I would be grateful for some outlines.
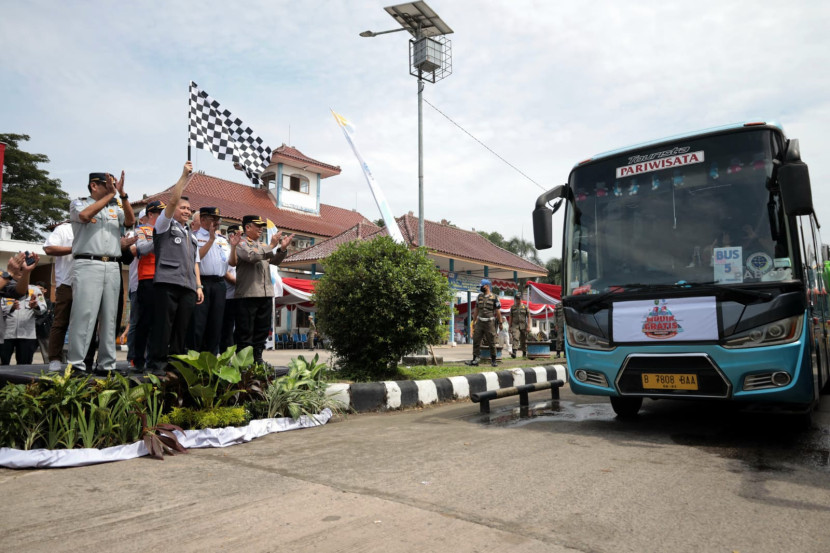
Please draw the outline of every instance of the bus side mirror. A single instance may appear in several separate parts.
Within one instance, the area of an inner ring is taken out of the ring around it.
[[[784,154],[784,163],[778,169],[778,185],[781,193],[784,209],[787,215],[809,215],[814,213],[808,167],[801,159],[799,139],[789,139]]]
[[[787,163],[778,168],[778,183],[783,202],[784,209],[787,215],[809,215],[814,212],[808,166],[800,161]]]
[[[546,207],[537,207],[532,213],[533,222],[534,242],[536,250],[548,249],[552,247],[552,220],[553,210]]]
[[[536,250],[548,249],[552,247],[552,216],[561,204],[561,200],[555,204],[553,209],[546,207],[547,202],[555,198],[564,198],[566,191],[566,185],[560,185],[544,193],[537,198],[535,208],[532,215],[534,235],[534,243]]]

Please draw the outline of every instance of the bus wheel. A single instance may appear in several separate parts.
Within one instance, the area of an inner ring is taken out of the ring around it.
[[[609,398],[614,411],[619,418],[631,418],[636,417],[642,405],[643,399],[642,397],[625,397],[613,396]]]

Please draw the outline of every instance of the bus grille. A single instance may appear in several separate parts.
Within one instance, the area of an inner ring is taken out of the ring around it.
[[[711,398],[728,398],[731,393],[731,384],[708,355],[703,353],[691,353],[674,355],[656,354],[635,354],[627,357],[617,378],[616,385],[620,394],[654,397],[688,397]],[[643,389],[642,373],[663,374],[696,374],[698,385],[698,390]]]

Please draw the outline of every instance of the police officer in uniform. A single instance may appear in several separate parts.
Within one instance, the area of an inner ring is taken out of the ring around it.
[[[189,160],[185,165],[181,176],[175,185],[169,201],[155,223],[153,241],[155,259],[154,291],[155,311],[150,341],[148,369],[156,375],[165,375],[169,354],[185,354],[185,337],[195,306],[203,301],[203,296],[199,270],[199,256],[197,240],[186,226],[192,212],[189,200],[181,195],[193,168]]]
[[[465,363],[474,367],[479,365],[481,342],[483,338],[488,342],[492,366],[497,366],[496,355],[496,326],[501,323],[500,303],[498,299],[491,291],[491,283],[489,279],[482,279],[480,285],[481,293],[477,296],[476,307],[473,313],[473,319],[475,319],[475,326],[473,336],[473,359]]]
[[[528,306],[522,303],[520,292],[516,292],[514,296],[514,302],[510,311],[510,329],[511,333],[513,350],[511,352],[511,357],[516,358],[516,351],[520,349],[523,353],[523,357],[527,357],[527,342],[529,315]]]
[[[124,188],[124,171],[117,182],[109,173],[91,173],[88,185],[89,197],[73,200],[70,206],[70,219],[73,229],[72,255],[74,259],[72,278],[72,293],[73,301],[70,317],[67,361],[74,369],[87,371],[84,359],[94,334],[97,319],[100,342],[99,359],[99,370],[105,373],[115,370],[116,358],[116,320],[120,301],[121,275],[120,266],[121,250],[135,242],[136,238],[122,239],[125,228],[135,225],[135,217]]]
[[[231,250],[228,241],[219,233],[220,211],[218,207],[202,207],[199,212],[200,228],[194,233],[199,246],[201,282],[203,286],[204,301],[196,307],[193,319],[193,342],[191,347],[199,351],[208,351],[218,355],[226,300],[225,276],[228,271],[228,258]]]
[[[237,267],[235,296],[239,301],[236,328],[239,350],[252,345],[255,363],[263,363],[262,355],[271,325],[272,301],[274,294],[269,265],[278,265],[286,256],[288,246],[294,234],[283,237],[281,231],[274,235],[268,245],[259,241],[265,222],[257,215],[247,215],[243,217],[242,224],[245,235],[244,239],[239,236],[232,237],[230,241],[231,247],[230,265]]]
[[[560,303],[554,307],[554,320],[556,331],[556,357],[565,356],[564,349],[564,337],[565,329],[564,310],[562,304]]]

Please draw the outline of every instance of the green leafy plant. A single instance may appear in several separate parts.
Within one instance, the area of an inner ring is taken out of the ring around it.
[[[446,330],[445,322],[449,319],[452,296],[447,279],[439,273],[423,247],[413,251],[385,236],[367,241],[355,241],[343,245],[325,260],[325,275],[316,283],[313,299],[317,307],[318,328],[327,338],[340,363],[341,376],[357,380],[385,379],[396,376],[398,360],[404,355],[427,345],[439,343]]]
[[[197,352],[193,350],[184,355],[174,355],[171,362],[185,380],[187,391],[192,402],[198,409],[207,409],[224,405],[240,391],[232,386],[240,382],[242,370],[253,364],[253,349],[249,346],[237,353],[235,345],[230,347],[217,357],[210,352]]]
[[[290,416],[295,419],[303,415],[314,415],[319,413],[327,407],[336,413],[340,413],[344,410],[341,403],[326,394],[327,383],[324,379],[326,365],[319,362],[319,357],[316,353],[314,358],[308,362],[302,355],[290,361],[288,374],[273,381],[266,390],[265,395],[268,406],[267,414],[269,418],[280,416]]]
[[[227,406],[204,410],[197,410],[190,408],[175,408],[169,413],[162,416],[160,422],[176,425],[186,429],[221,428],[232,426],[240,426],[249,422],[248,414],[246,408],[242,406]]]

